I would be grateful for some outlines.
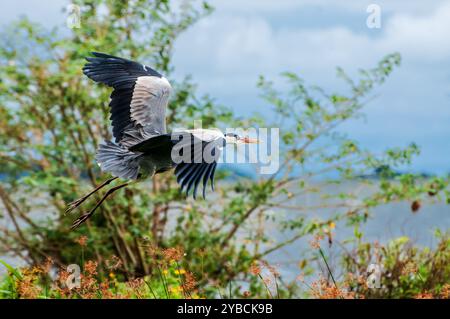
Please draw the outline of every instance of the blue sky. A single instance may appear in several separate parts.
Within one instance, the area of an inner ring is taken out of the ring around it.
[[[233,107],[241,116],[259,110],[263,102],[257,97],[259,93],[255,86],[258,75],[262,74],[277,82],[280,73],[287,70],[299,73],[307,82],[335,90],[343,86],[335,77],[335,67],[339,65],[350,72],[375,65],[384,55],[397,51],[402,54],[402,64],[376,93],[380,96],[366,107],[366,120],[352,121],[341,129],[371,150],[380,151],[388,147],[406,145],[413,141],[421,145],[422,153],[413,166],[413,170],[437,173],[449,172],[450,138],[450,1],[389,0],[381,1],[350,0],[344,1],[306,0],[255,0],[251,1],[225,0],[212,0],[212,5],[216,8],[215,12],[182,35],[176,44],[174,56],[175,76],[180,78],[191,73],[201,93],[207,93],[216,98],[219,103]],[[7,23],[23,15],[49,26],[60,24],[66,20],[60,9],[68,2],[63,0],[25,0],[3,3],[0,15],[0,21]],[[370,29],[366,26],[367,6],[373,2],[381,7],[381,29]]]

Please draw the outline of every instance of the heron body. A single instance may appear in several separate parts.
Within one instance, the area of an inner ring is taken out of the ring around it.
[[[113,88],[110,98],[110,117],[114,141],[106,141],[100,145],[97,151],[96,160],[102,171],[110,173],[113,177],[102,184],[88,194],[69,204],[67,211],[75,209],[90,196],[113,180],[119,178],[127,180],[124,184],[112,187],[90,212],[83,215],[73,223],[73,228],[78,226],[91,216],[97,207],[113,192],[128,185],[130,181],[148,178],[156,174],[175,168],[175,174],[183,192],[184,189],[188,195],[191,189],[195,199],[200,183],[203,187],[203,197],[205,198],[206,187],[209,181],[214,191],[214,176],[217,164],[217,160],[223,147],[227,143],[250,143],[255,142],[247,137],[241,138],[235,134],[224,135],[220,130],[212,129],[201,129],[187,130],[168,133],[166,129],[166,110],[172,88],[168,80],[158,72],[148,66],[130,60],[101,53],[93,52],[93,57],[86,58],[88,62],[83,68],[83,73],[89,78],[97,83],[101,83]]]

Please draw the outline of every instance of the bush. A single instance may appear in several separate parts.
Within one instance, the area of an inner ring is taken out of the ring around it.
[[[348,273],[347,278],[351,290],[367,298],[450,298],[450,238],[446,235],[439,235],[439,242],[434,250],[427,247],[421,248],[414,246],[408,237],[401,237],[393,240],[384,245],[360,242],[354,251],[344,256],[344,267]],[[368,264],[378,265],[379,269],[379,288],[370,288],[367,284],[367,280],[355,280],[359,277],[367,278]]]

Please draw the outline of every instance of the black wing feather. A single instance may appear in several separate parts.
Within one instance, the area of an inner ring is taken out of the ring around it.
[[[194,182],[194,186],[193,195],[194,199],[196,199],[197,190],[200,182],[201,180],[208,168],[208,165],[206,164],[202,164],[202,167],[200,172],[197,176]]]
[[[203,179],[203,197],[205,200],[206,196],[206,188],[208,181],[210,177],[210,175],[214,166],[215,165],[209,165],[206,172],[205,173]]]
[[[115,89],[111,95],[110,110],[113,129],[113,134],[115,139],[117,143],[122,139],[124,129],[131,124],[130,105],[136,80],[141,76],[150,76],[163,77],[158,72],[149,67],[133,61],[126,59],[102,53],[92,52],[93,57],[88,57],[85,59],[89,62],[83,68],[83,73],[96,82],[105,84]]]
[[[188,169],[186,170],[182,176],[180,176],[181,189],[183,190],[183,189],[190,181],[196,173],[196,172],[199,167],[198,165],[189,165]]]
[[[203,185],[203,193],[202,191],[203,198],[206,198],[206,187],[209,180],[210,180],[212,189],[214,190],[214,175],[217,164],[217,162],[215,161],[208,163],[202,160],[201,162],[196,162],[197,159],[202,159],[203,152],[209,143],[215,143],[215,145],[220,145],[213,142],[202,142],[201,153],[195,153],[194,150],[195,138],[194,141],[191,145],[191,158],[189,163],[182,162],[178,164],[175,169],[175,174],[177,178],[177,183],[179,183],[181,187],[180,192],[186,191],[186,195],[188,195],[193,186],[193,197],[196,199],[198,187],[201,181]],[[220,151],[216,147],[211,154],[215,157],[215,151]],[[217,154],[217,158],[219,154]]]
[[[171,138],[171,134],[160,134],[162,135],[155,136],[143,141],[143,142],[137,144],[130,147],[128,149],[134,152],[138,151],[139,152],[143,152],[143,153],[152,151],[154,149],[163,145],[167,145],[174,144],[174,143]]]
[[[214,162],[211,174],[210,176],[211,184],[212,191],[214,191],[214,186],[215,176],[215,172],[217,164],[218,163]]]
[[[204,164],[197,164],[195,168],[195,169],[194,173],[190,175],[186,182],[187,183],[186,194],[187,195],[188,195],[195,181],[200,174],[202,170]]]

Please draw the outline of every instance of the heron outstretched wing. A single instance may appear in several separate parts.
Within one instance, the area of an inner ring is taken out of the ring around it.
[[[175,174],[178,183],[181,187],[180,191],[185,191],[187,196],[192,189],[194,198],[196,198],[198,187],[202,182],[203,190],[203,197],[206,198],[206,186],[210,181],[212,190],[214,190],[214,179],[217,163],[221,153],[221,150],[224,144],[224,139],[216,134],[211,134],[211,130],[198,131],[192,130],[185,131],[175,132],[171,134],[166,134],[150,138],[142,142],[132,146],[128,149],[134,152],[148,153],[157,151],[160,146],[169,143],[173,144],[175,149],[172,159],[175,167]]]
[[[167,104],[171,89],[169,82],[160,74],[148,66],[129,60],[101,53],[93,52],[94,57],[90,57],[86,58],[88,62],[83,69],[84,74],[94,81],[105,84],[115,89],[111,95],[110,108],[113,133],[116,142],[124,146],[128,147],[134,144],[138,141],[152,136],[166,133],[165,114]]]
[[[206,186],[210,180],[212,190],[214,190],[214,177],[218,159],[220,155],[220,149],[217,143],[197,140],[194,138],[190,148],[191,155],[190,160],[181,162],[177,164],[174,172],[177,179],[177,182],[181,187],[180,191],[185,191],[187,196],[192,188],[193,190],[193,197],[196,198],[198,186],[202,181],[203,187],[203,198],[205,198],[206,192]],[[205,158],[205,151],[212,155],[209,159]]]

